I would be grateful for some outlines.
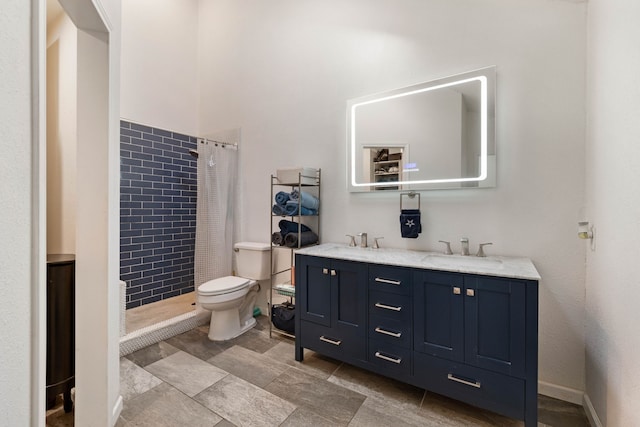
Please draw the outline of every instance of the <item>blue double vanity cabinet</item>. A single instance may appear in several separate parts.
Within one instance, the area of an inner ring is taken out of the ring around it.
[[[523,420],[528,427],[537,425],[538,308],[538,273],[530,260],[523,258],[495,257],[481,258],[403,250],[362,248],[336,244],[322,244],[296,252],[296,360],[301,361],[306,348],[339,360],[506,416]]]

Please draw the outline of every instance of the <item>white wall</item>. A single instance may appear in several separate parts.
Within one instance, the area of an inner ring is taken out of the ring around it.
[[[584,137],[586,4],[581,2],[513,0],[490,0],[479,2],[460,0],[356,0],[348,2],[336,0],[248,2],[213,0],[200,3],[199,16],[200,82],[199,135],[219,129],[242,128],[241,152],[242,240],[269,241],[269,175],[282,166],[300,165],[322,167],[322,240],[346,242],[344,235],[362,231],[384,238],[384,246],[440,250],[438,239],[456,241],[463,236],[469,237],[474,251],[478,242],[494,242],[489,254],[530,256],[543,278],[540,288],[540,381],[568,388],[567,394],[556,388],[542,387],[544,392],[579,402],[584,388],[584,280],[585,244],[576,238],[576,224],[582,217],[584,186]],[[490,65],[497,65],[497,121],[498,188],[492,189],[424,192],[422,197],[423,233],[417,241],[400,238],[398,219],[398,194],[349,194],[346,189],[346,100]]]
[[[195,136],[197,130],[197,91],[198,85],[197,50],[197,31],[198,21],[197,8],[198,0],[130,0],[122,2],[122,36],[125,41],[122,45],[121,54],[121,117],[134,122]]]
[[[76,194],[77,106],[77,30],[67,15],[63,13],[47,29],[47,253],[75,253]]]
[[[0,417],[6,425],[23,425],[31,416],[31,400],[30,389],[32,370],[31,360],[32,282],[37,277],[32,270],[31,258],[32,244],[32,211],[31,190],[32,182],[31,105],[30,32],[31,3],[23,0],[3,1],[0,17],[0,85],[0,127],[3,131],[2,152],[0,159],[0,185],[2,197],[0,204],[0,253],[0,288],[11,289],[11,298],[1,298],[0,303],[0,320],[4,345],[0,354]]]
[[[639,361],[640,335],[637,330],[640,319],[637,300],[640,278],[638,271],[638,243],[635,238],[640,232],[640,169],[637,164],[640,156],[638,117],[640,110],[640,93],[638,79],[640,72],[640,52],[637,47],[640,39],[640,30],[634,17],[640,16],[640,3],[635,0],[591,0],[589,4],[588,34],[588,136],[586,168],[587,172],[586,190],[587,210],[585,217],[596,226],[595,252],[587,251],[586,306],[586,393],[603,425],[612,426],[640,425],[638,406],[640,399],[640,365]]]

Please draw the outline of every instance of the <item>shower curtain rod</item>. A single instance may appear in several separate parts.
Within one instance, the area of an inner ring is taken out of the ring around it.
[[[210,143],[219,144],[223,146],[229,145],[234,147],[238,147],[238,144],[236,143],[226,142],[208,139],[206,138],[198,138],[198,142],[201,143],[206,143],[206,144]]]

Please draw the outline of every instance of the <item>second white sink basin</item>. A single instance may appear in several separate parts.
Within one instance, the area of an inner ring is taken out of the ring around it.
[[[470,256],[435,254],[431,253],[424,256],[423,261],[432,264],[436,267],[445,268],[461,268],[468,269],[482,268],[499,269],[503,268],[503,260],[489,257],[478,257]]]

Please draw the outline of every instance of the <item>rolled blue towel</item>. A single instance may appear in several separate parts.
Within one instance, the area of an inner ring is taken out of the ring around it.
[[[309,227],[304,224],[299,224],[295,222],[287,220],[281,220],[278,224],[279,227],[283,236],[289,233],[297,233],[300,225],[300,232],[312,231]]]
[[[421,222],[421,214],[419,209],[402,209],[400,216],[401,236],[404,238],[417,238],[422,231]]]
[[[300,204],[305,208],[312,210],[318,210],[319,206],[319,199],[311,194],[304,191],[297,192],[299,191],[295,188],[289,195],[291,201],[297,201],[299,198],[301,202]]]
[[[318,242],[318,236],[311,231],[301,232],[298,240],[298,233],[289,233],[284,236],[284,245],[291,248],[296,247],[300,247],[312,244]]]
[[[272,236],[271,240],[272,244],[282,246],[284,243],[284,235],[280,232],[274,232],[273,234],[272,232]]]
[[[282,191],[280,191],[275,195],[274,199],[277,205],[285,205],[288,200],[289,202],[290,196],[290,194],[286,192]]]
[[[286,216],[287,214],[285,209],[285,205],[282,205],[274,204],[272,208],[272,213],[275,215],[282,216]]]
[[[298,202],[289,200],[284,207],[287,216],[294,216],[298,215]],[[300,215],[316,215],[318,210],[309,209],[302,206],[300,209]]]

